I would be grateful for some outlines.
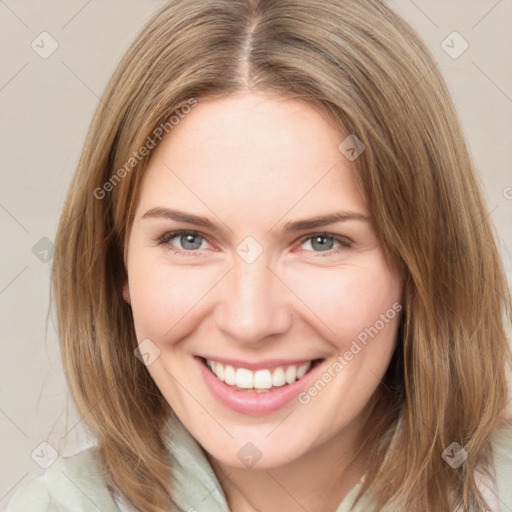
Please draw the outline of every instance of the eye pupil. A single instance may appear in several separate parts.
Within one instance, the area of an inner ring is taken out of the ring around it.
[[[333,241],[331,237],[323,236],[317,236],[312,239],[312,247],[321,251],[329,250],[332,249]],[[315,246],[318,241],[319,245]]]
[[[182,234],[180,241],[181,243],[183,248],[191,250],[194,249],[198,249],[201,245],[201,237],[193,234],[184,234],[183,236]]]

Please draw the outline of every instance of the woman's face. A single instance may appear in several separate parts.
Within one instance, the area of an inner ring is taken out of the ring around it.
[[[128,280],[123,292],[133,311],[136,334],[150,374],[187,429],[215,459],[231,466],[277,467],[328,445],[358,435],[368,401],[386,370],[393,351],[401,306],[401,277],[387,264],[367,207],[358,190],[355,177],[356,166],[347,140],[342,147],[349,160],[337,147],[348,136],[339,131],[307,103],[260,94],[250,93],[200,102],[173,129],[153,153],[141,185],[140,197],[129,239],[127,257]]]

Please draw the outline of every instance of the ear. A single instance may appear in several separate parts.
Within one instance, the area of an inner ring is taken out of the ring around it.
[[[131,301],[129,287],[128,280],[126,280],[124,286],[123,284],[123,289],[122,291],[123,297],[126,302],[131,305]]]

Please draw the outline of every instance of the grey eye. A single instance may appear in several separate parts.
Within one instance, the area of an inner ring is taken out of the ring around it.
[[[332,237],[320,235],[321,236],[315,236],[311,238],[311,245],[314,250],[321,251],[331,250],[334,245],[334,240]]]
[[[202,238],[200,235],[190,234],[182,234],[179,239],[180,243],[183,248],[188,250],[192,250],[200,248],[202,242]]]

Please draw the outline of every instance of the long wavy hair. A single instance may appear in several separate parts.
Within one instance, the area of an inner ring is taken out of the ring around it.
[[[163,430],[172,411],[144,366],[133,354],[137,345],[131,308],[123,299],[126,245],[142,177],[151,153],[142,150],[163,125],[172,137],[169,120],[193,101],[247,91],[266,91],[306,101],[335,121],[344,132],[356,135],[367,148],[356,161],[359,179],[388,259],[402,269],[404,280],[403,316],[391,365],[372,398],[366,438],[371,447],[372,460],[359,496],[371,494],[379,511],[481,511],[488,510],[474,477],[477,468],[492,465],[492,435],[512,422],[505,408],[508,401],[507,379],[512,357],[506,334],[512,318],[510,294],[476,174],[453,102],[430,52],[412,28],[380,0],[172,0],[154,15],[122,58],[98,105],[60,218],[52,271],[52,284],[63,363],[72,398],[97,442],[98,454],[109,486],[142,512],[175,510]],[[468,459],[455,470],[440,455],[454,441],[467,451]]]

